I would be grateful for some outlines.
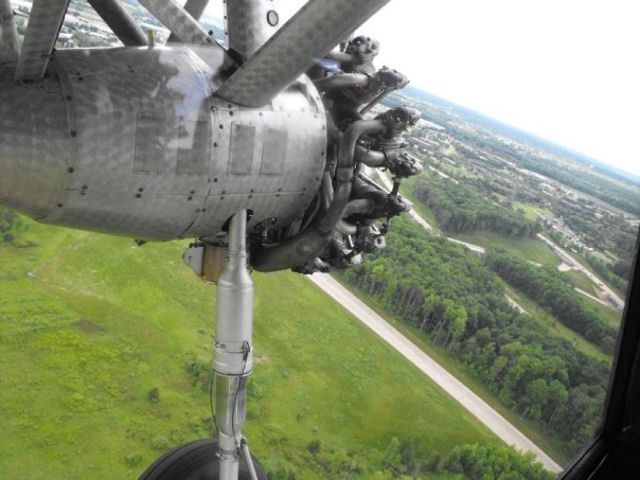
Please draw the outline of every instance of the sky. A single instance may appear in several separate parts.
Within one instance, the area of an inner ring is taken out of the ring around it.
[[[544,0],[527,1],[487,0],[478,1],[464,0],[393,0],[360,29],[380,40],[380,52],[376,64],[393,67],[408,75],[416,87],[478,111],[640,176],[640,1]]]
[[[414,86],[635,174],[640,174],[640,1],[592,0],[392,0],[358,31],[380,40],[380,54],[375,62],[377,66],[387,65],[408,75]],[[285,18],[304,2],[300,0],[276,0]]]

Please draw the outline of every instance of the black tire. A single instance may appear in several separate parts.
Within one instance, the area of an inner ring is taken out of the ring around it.
[[[218,480],[218,459],[216,455],[217,445],[217,439],[204,439],[187,443],[172,450],[165,454],[148,467],[140,477],[140,480]],[[240,462],[239,475],[239,480],[252,480],[246,462],[243,457]],[[252,456],[253,463],[259,480],[268,480],[267,476],[263,471],[256,459]]]

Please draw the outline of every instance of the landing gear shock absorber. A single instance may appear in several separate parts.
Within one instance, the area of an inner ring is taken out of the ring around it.
[[[247,443],[241,432],[245,417],[246,403],[247,379],[253,368],[252,333],[253,321],[253,282],[248,269],[246,239],[247,211],[241,209],[230,221],[228,233],[228,261],[217,282],[217,319],[213,368],[215,387],[215,413],[218,432],[216,438],[188,443],[164,455],[143,473],[140,480],[215,480],[267,480],[266,476],[249,452]]]

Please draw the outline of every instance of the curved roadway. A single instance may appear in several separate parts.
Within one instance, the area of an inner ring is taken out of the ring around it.
[[[562,471],[562,467],[483,400],[457,379],[365,304],[329,275],[315,273],[308,278],[372,330],[430,378],[506,443],[513,446],[519,450],[532,452],[538,460],[551,472],[558,473]]]

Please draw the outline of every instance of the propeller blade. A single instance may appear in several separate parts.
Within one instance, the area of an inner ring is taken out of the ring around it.
[[[16,70],[15,80],[38,80],[43,77],[65,16],[69,0],[34,0],[29,19],[22,47],[22,52]]]
[[[228,44],[230,49],[245,58],[250,57],[276,32],[280,25],[280,19],[273,2],[262,0],[228,0],[224,2],[225,9],[226,29]]]
[[[199,22],[174,0],[139,0],[140,5],[141,4],[182,42],[188,44],[217,44],[216,40],[201,26]]]
[[[0,64],[14,62],[18,61],[19,55],[19,45],[15,20],[13,10],[10,3],[10,0],[0,0]]]
[[[191,15],[194,19],[199,20],[201,17],[209,2],[209,0],[187,0],[184,6],[185,11]],[[172,32],[167,41],[168,42],[179,42],[178,36],[177,38]]]
[[[122,6],[118,0],[87,0],[93,8],[109,27],[112,31],[125,46],[143,46],[147,45],[147,38],[142,30],[137,24],[131,15]]]
[[[268,103],[272,98],[313,65],[316,58],[324,55],[360,25],[386,4],[390,0],[311,0],[275,34],[221,86],[216,95],[245,106],[258,107]]]

